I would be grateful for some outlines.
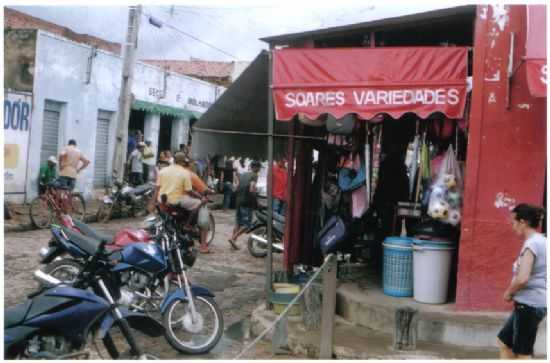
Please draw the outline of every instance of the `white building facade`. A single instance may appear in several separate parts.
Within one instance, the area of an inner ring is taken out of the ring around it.
[[[86,199],[92,198],[94,188],[99,188],[110,175],[114,145],[122,66],[122,57],[42,31],[38,30],[36,36],[36,50],[34,63],[32,101],[28,142],[27,170],[25,180],[25,197],[27,202],[37,195],[39,167],[51,155],[57,155],[70,139],[76,140],[78,147],[92,163],[77,178],[76,190],[82,193]],[[177,149],[179,145],[187,143],[190,119],[199,117],[217,98],[224,88],[186,76],[168,72],[156,67],[142,63],[135,63],[133,90],[133,108],[145,112],[143,124],[144,139],[152,141],[153,150],[158,154],[159,134],[161,126],[170,132],[170,149]],[[5,90],[5,95],[10,94],[11,90]]]

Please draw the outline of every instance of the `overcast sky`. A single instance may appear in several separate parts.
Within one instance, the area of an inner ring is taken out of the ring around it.
[[[171,59],[187,59],[193,57],[211,60],[252,60],[267,44],[257,39],[262,37],[348,24],[432,10],[452,6],[454,4],[422,2],[397,3],[388,1],[389,5],[377,2],[341,0],[323,3],[298,1],[290,2],[274,2],[267,0],[262,1],[258,0],[252,4],[263,4],[261,6],[233,5],[229,7],[225,5],[196,6],[192,5],[158,6],[151,4],[143,6],[143,12],[215,46],[234,56],[234,58],[200,43],[166,26],[159,28],[150,25],[146,16],[142,17],[139,39],[138,58]],[[90,34],[104,39],[121,43],[126,33],[128,8],[124,6],[63,6],[59,5],[37,6],[7,6],[34,16],[66,26],[77,32]],[[221,4],[234,4],[234,1],[227,1]],[[308,4],[315,4],[313,9]]]

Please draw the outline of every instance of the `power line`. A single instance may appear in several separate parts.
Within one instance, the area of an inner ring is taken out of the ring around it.
[[[150,14],[143,12],[142,14],[148,18],[150,24],[157,27],[161,28],[163,26],[170,28],[177,32],[193,39],[211,48],[216,50],[237,60],[238,58],[232,54],[229,53],[205,41],[174,26],[173,25],[163,21],[154,17]]]

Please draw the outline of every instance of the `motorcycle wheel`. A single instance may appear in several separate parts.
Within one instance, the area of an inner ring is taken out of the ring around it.
[[[214,217],[212,213],[209,213],[209,229],[207,237],[207,245],[210,246],[210,245],[214,239],[215,233],[216,223]]]
[[[247,246],[249,251],[252,256],[258,258],[262,258],[266,256],[267,254],[267,247],[262,246],[261,244],[256,241],[250,236],[248,240]],[[265,226],[259,228],[255,231],[253,233],[265,239],[267,239],[267,229]]]
[[[99,208],[96,215],[97,219],[97,221],[101,223],[105,223],[109,221],[111,219],[114,205],[114,203],[102,203]]]
[[[140,217],[138,218],[145,217],[149,213],[147,209],[148,204],[149,205],[150,201],[150,197],[145,195],[141,201],[136,203],[132,206],[132,210],[131,213],[133,217]]]
[[[43,271],[48,274],[62,281],[63,282],[70,283],[74,282],[80,271],[82,270],[83,266],[82,264],[74,260],[70,259],[59,259],[61,260],[56,260],[49,264],[44,267]]]
[[[118,360],[158,360],[159,358],[152,354],[143,352],[139,357],[130,353],[129,349],[126,345],[127,343],[121,330],[116,322],[103,339],[99,339],[99,331],[94,334],[93,339],[93,343],[98,357],[92,357],[93,360],[99,358],[103,360],[107,359]],[[121,345],[124,345],[124,351],[120,352]]]
[[[201,354],[209,352],[219,341],[223,332],[223,316],[217,304],[212,298],[203,296],[196,296],[194,299],[196,311],[199,317],[195,323],[192,322],[190,308],[187,300],[174,300],[168,306],[163,316],[163,324],[165,328],[165,336],[170,345],[175,349],[181,352],[189,354]]]

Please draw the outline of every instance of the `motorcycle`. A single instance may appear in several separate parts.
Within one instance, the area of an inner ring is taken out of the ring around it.
[[[73,218],[69,215],[61,214],[59,220],[62,226],[92,238],[106,243],[105,248],[110,251],[118,250],[130,244],[140,242],[146,243],[153,241],[154,230],[125,228],[119,231],[114,235],[98,231],[81,221]],[[70,253],[65,249],[63,245],[59,244],[55,238],[49,240],[48,247],[41,248],[39,252],[41,264],[48,264],[55,260],[60,258],[65,255]]]
[[[130,348],[129,353],[131,357],[142,359],[156,359],[149,354],[144,353],[136,341],[131,329],[136,329],[151,337],[161,336],[164,332],[164,328],[160,323],[144,314],[119,307],[115,301],[118,290],[109,280],[107,272],[111,266],[105,257],[104,243],[95,244],[95,249],[89,246],[90,257],[89,267],[79,282],[70,286],[41,271],[36,271],[34,276],[44,287],[29,296],[28,300],[23,303],[6,309],[4,324],[4,359],[65,359],[88,358],[90,354],[89,345],[94,344],[101,356],[98,341],[102,342],[111,359],[127,357],[119,352],[112,335],[119,330]]]
[[[267,247],[268,243],[267,238],[267,206],[259,206],[255,213],[256,220],[252,227],[249,230],[250,235],[247,244],[248,249],[251,255],[258,258],[266,257],[267,253]],[[273,220],[272,235],[273,237],[272,252],[282,253],[284,251],[283,242],[285,223],[285,216],[273,212]]]
[[[155,227],[159,232],[152,243],[136,242],[111,252],[106,258],[112,265],[109,274],[111,281],[119,288],[120,292],[116,299],[117,303],[136,311],[148,313],[160,313],[165,331],[166,340],[178,351],[191,354],[201,354],[209,351],[217,344],[223,332],[223,318],[211,292],[203,287],[191,284],[187,276],[186,270],[194,265],[197,253],[189,236],[178,234],[173,219],[168,215],[164,215],[155,222]],[[70,254],[73,258],[56,260],[45,267],[45,272],[64,281],[77,282],[82,279],[82,274],[89,269],[89,253],[99,241],[64,227],[52,226],[52,233],[57,244]],[[171,284],[176,289],[170,290]]]
[[[146,183],[133,188],[133,187],[116,181],[110,191],[110,195],[105,195],[96,215],[98,221],[104,223],[110,220],[115,215],[121,216],[125,214],[131,217],[140,217],[147,214],[147,206],[154,193],[154,185],[151,183]]]
[[[193,239],[200,239],[200,230],[197,224],[197,214],[192,221],[192,229],[184,231],[183,227],[187,222],[189,218],[189,211],[176,205],[168,204],[166,198],[163,196],[160,204],[158,208],[159,213],[169,215],[174,221],[174,227],[181,233],[188,233]],[[207,245],[210,246],[210,245],[214,239],[216,222],[213,215],[209,210],[209,221],[208,234],[206,240]],[[212,203],[210,200],[208,203]]]

